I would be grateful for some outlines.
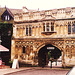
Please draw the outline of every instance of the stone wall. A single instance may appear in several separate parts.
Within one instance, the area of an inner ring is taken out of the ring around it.
[[[74,29],[75,27],[75,19],[73,15],[72,17],[71,18],[72,13],[74,15],[75,14],[74,11],[75,13],[75,8],[70,8],[70,11],[65,9],[60,9],[57,11],[58,10],[43,11],[45,12],[38,11],[34,13],[39,15],[39,18],[38,15],[37,17],[35,16],[37,19],[34,19],[33,16],[30,16],[28,19],[28,16],[30,12],[21,14],[15,14],[15,19],[13,27],[13,32],[11,48],[11,59],[18,58],[20,62],[21,61],[25,62],[29,64],[38,64],[38,53],[41,48],[48,44],[51,44],[56,47],[60,50],[62,51],[62,66],[64,67],[69,66],[73,66],[75,61],[75,33]],[[23,47],[25,48],[25,52],[24,54]],[[43,14],[41,17],[39,14],[41,13],[42,14]],[[44,15],[45,13],[47,15]]]

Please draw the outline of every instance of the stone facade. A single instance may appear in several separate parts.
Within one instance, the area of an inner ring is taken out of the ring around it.
[[[62,66],[66,67],[67,66],[73,66],[75,65],[74,61],[75,63],[75,8],[65,8],[49,10],[41,11],[30,11],[26,8],[24,13],[16,13],[14,16],[13,34],[12,38],[11,49],[11,59],[14,59],[16,56],[20,61],[24,61],[25,63],[32,64],[36,64],[34,65],[38,64],[38,53],[40,49],[48,44],[50,44],[56,47],[61,51],[62,55]]]

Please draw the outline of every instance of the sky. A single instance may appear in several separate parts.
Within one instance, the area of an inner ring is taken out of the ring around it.
[[[39,7],[39,10],[44,10],[55,9],[69,7],[75,7],[75,0],[0,0],[0,5],[1,7],[5,7],[5,6],[9,8],[22,9],[23,6],[25,6],[29,9],[34,9],[38,10]]]

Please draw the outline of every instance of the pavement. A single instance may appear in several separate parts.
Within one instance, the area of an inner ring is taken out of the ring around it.
[[[5,66],[5,68],[0,68],[0,75],[4,75],[10,73],[16,72],[29,69],[31,68],[23,67],[16,69],[10,68],[10,66]]]
[[[5,66],[5,68],[0,68],[0,75],[3,75],[16,72],[25,70],[38,69],[54,69],[63,70],[63,69],[64,68],[59,67],[55,67],[51,68],[48,66],[43,68],[41,67],[21,67],[17,69],[10,68],[9,66]],[[64,70],[68,70],[69,71],[71,69],[65,69]]]

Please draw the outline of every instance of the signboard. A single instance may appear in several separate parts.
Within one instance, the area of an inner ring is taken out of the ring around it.
[[[55,47],[47,47],[47,49],[53,49],[54,51]]]
[[[15,68],[19,68],[19,66],[18,59],[14,59],[12,66],[12,68],[17,69]]]

